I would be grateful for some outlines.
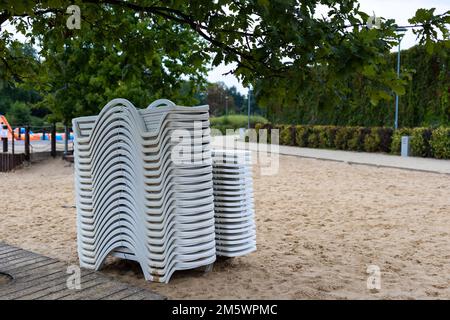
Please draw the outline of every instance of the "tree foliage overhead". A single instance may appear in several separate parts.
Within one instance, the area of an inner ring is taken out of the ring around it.
[[[341,97],[349,87],[345,84],[355,72],[373,84],[370,94],[371,104],[390,99],[392,90],[400,94],[404,94],[406,79],[398,79],[392,66],[387,63],[385,56],[396,42],[396,25],[394,20],[384,20],[379,28],[369,28],[365,26],[369,15],[361,11],[357,0],[272,0],[189,0],[167,0],[163,1],[147,0],[126,1],[122,0],[46,0],[40,1],[17,0],[0,2],[0,23],[8,21],[31,39],[42,45],[42,56],[50,60],[55,53],[60,54],[75,53],[78,49],[77,59],[68,54],[67,63],[72,59],[83,62],[106,60],[107,70],[118,64],[118,70],[112,75],[112,79],[119,79],[131,59],[137,67],[140,53],[141,66],[153,71],[159,64],[169,77],[178,70],[168,71],[163,57],[169,56],[170,66],[179,62],[184,73],[198,75],[200,67],[213,56],[213,65],[235,62],[237,67],[232,71],[246,84],[257,84],[259,100],[263,104],[283,105],[301,103],[299,92],[310,90],[312,85],[318,85],[326,91],[334,92],[336,97]],[[448,44],[450,12],[437,14],[432,10],[418,10],[411,22],[421,26],[417,31],[420,42],[432,51],[439,32]],[[8,51],[10,36],[2,32],[0,47],[3,62],[2,79],[15,75],[24,75],[23,64],[17,64]],[[80,5],[82,18],[81,30],[68,30],[65,25],[65,9],[72,4]],[[110,75],[106,73],[97,78],[99,88],[103,86]],[[141,85],[128,80],[126,85],[132,90]],[[94,58],[89,51],[89,58],[82,55],[84,50],[95,51]],[[325,15],[319,15],[318,6],[327,9]],[[196,71],[185,70],[186,65],[194,67]],[[79,79],[78,85],[85,85],[87,80]],[[149,76],[160,81],[158,73]],[[155,53],[161,62],[154,62]],[[155,39],[154,45],[147,39]],[[89,96],[92,101],[97,101],[95,97]]]
[[[181,104],[193,104],[194,92],[201,90],[206,83],[205,76],[209,57],[205,52],[207,43],[186,27],[160,17],[150,18],[140,16],[129,10],[124,10],[119,7],[111,7],[101,11],[95,4],[89,4],[84,7],[86,17],[83,21],[81,30],[69,30],[66,26],[67,14],[47,14],[31,18],[32,23],[27,19],[19,18],[13,22],[18,30],[22,30],[40,49],[38,60],[30,56],[28,62],[34,67],[32,73],[22,72],[21,68],[11,68],[10,78],[22,82],[25,87],[37,88],[45,97],[37,106],[49,108],[52,113],[49,120],[69,122],[73,117],[98,113],[99,109],[110,100],[117,97],[127,98],[140,107],[144,107],[153,100],[162,97],[170,98]],[[17,60],[11,55],[13,46],[19,42],[11,40],[5,50],[10,54],[5,57],[11,66]],[[21,73],[28,76],[21,78]]]
[[[98,109],[111,99],[118,97],[127,98],[140,107],[145,107],[149,102],[161,97],[166,97],[181,103],[192,104],[193,92],[203,85],[205,81],[204,77],[206,68],[202,61],[209,58],[203,53],[206,43],[198,38],[188,29],[174,25],[172,22],[162,21],[157,22],[139,18],[115,8],[103,14],[99,21],[105,20],[115,26],[114,35],[118,37],[119,41],[110,41],[106,35],[100,35],[95,23],[78,35],[64,40],[64,46],[59,46],[52,36],[44,40],[43,59],[40,77],[37,84],[43,85],[42,90],[50,93],[42,103],[49,105],[57,118],[70,119],[78,115],[98,113]],[[47,70],[51,70],[54,73],[49,76]],[[205,56],[199,59],[199,54]]]

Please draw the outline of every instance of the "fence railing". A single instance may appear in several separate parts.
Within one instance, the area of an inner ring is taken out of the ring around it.
[[[25,156],[26,155],[22,154],[1,153],[0,154],[0,172],[7,172],[15,169],[23,164],[25,160]]]
[[[17,126],[10,127],[3,125],[3,129],[8,129],[7,135],[2,134],[0,141],[0,172],[10,171],[19,166],[25,161],[29,162],[34,161],[42,160],[50,156],[55,157],[59,154],[63,153],[63,158],[70,157],[73,151],[69,147],[69,141],[73,142],[70,127],[65,127],[64,133],[57,133],[55,125],[38,127],[32,127],[28,125],[22,126]],[[64,152],[61,151],[61,144],[64,144]],[[36,130],[31,131],[32,128]]]

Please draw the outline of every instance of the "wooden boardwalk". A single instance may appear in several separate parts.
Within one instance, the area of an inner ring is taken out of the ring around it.
[[[165,297],[150,291],[125,284],[112,279],[98,272],[90,270],[81,269],[81,290],[67,288],[67,281],[71,274],[67,273],[67,263],[66,263],[9,245],[0,242],[0,283],[0,300],[113,300],[158,300],[165,299]],[[9,278],[6,275],[12,276],[9,282],[4,280]]]

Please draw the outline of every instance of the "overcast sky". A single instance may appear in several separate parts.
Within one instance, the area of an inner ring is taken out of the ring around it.
[[[436,8],[436,13],[443,13],[450,10],[450,0],[360,0],[361,10],[369,14],[375,13],[376,16],[380,16],[387,19],[395,19],[399,25],[409,25],[408,19],[414,16],[417,9],[420,8]],[[209,72],[208,79],[211,82],[223,81],[228,86],[236,86],[241,93],[246,93],[247,89],[243,87],[236,77],[232,75],[223,76],[223,74],[231,70],[231,66],[221,65]],[[408,48],[412,46],[416,43],[415,36],[410,29],[405,35],[402,41],[402,48]]]

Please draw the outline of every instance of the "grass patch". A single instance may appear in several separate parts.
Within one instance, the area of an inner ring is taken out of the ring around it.
[[[240,115],[236,114],[234,115],[229,115],[218,117],[211,117],[210,120],[211,128],[218,129],[225,135],[226,129],[233,129],[235,130],[239,128],[248,128],[248,115]],[[262,116],[256,115],[251,115],[250,118],[250,125],[253,129],[257,123],[262,124],[267,124],[268,120]]]

